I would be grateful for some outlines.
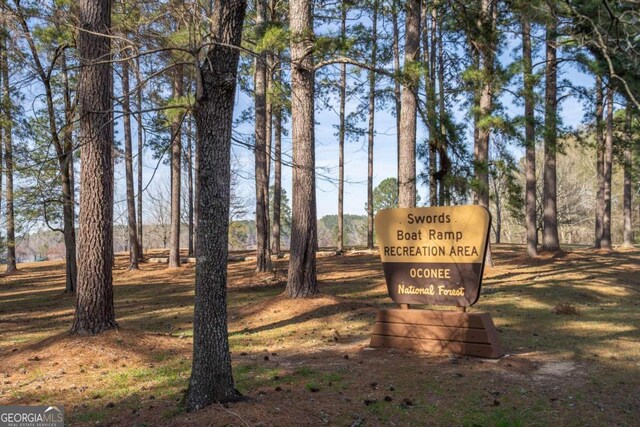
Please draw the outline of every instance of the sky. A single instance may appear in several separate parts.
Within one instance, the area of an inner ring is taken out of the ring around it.
[[[316,106],[316,127],[317,206],[318,218],[337,213],[338,197],[338,140],[336,127],[339,121],[336,97],[334,108],[321,109]],[[362,135],[358,141],[345,141],[345,184],[344,207],[345,214],[366,215],[367,183],[367,135]],[[397,176],[397,153],[396,118],[388,111],[377,111],[375,117],[374,166],[373,184],[374,188],[385,178]],[[573,128],[579,127],[584,115],[584,107],[576,96],[569,96],[563,99],[560,110],[560,115],[564,125]],[[244,170],[250,170],[242,184],[242,191],[248,195],[254,195],[253,174],[253,152],[235,147],[236,158],[241,162]],[[575,84],[589,87],[593,85],[593,78],[564,63],[561,78],[569,79]],[[510,94],[504,94],[501,100],[508,114],[512,116],[523,114],[523,107],[516,104]],[[243,94],[237,94],[236,114],[252,105],[253,100]],[[283,186],[291,196],[291,167],[283,167]],[[468,121],[466,109],[454,109],[454,116],[458,122]],[[417,141],[424,140],[427,134],[425,127],[418,120]],[[418,191],[423,201],[428,201],[428,188],[420,181]],[[291,136],[283,138],[283,149],[289,156],[291,152]],[[249,134],[253,132],[253,125],[249,124],[236,129],[236,131]],[[347,114],[357,106],[357,100],[351,100],[347,105]],[[523,148],[513,147],[514,156],[520,157],[523,153]],[[418,159],[418,175],[423,169],[422,162]],[[468,143],[472,145],[472,134],[465,135]]]
[[[329,108],[316,102],[316,127],[317,212],[319,217],[336,214],[338,201],[338,139],[337,135],[338,113],[338,100],[337,95],[329,101]],[[365,207],[367,196],[367,135],[362,135],[355,141],[347,139],[345,146],[345,183],[344,210],[345,214],[366,215]],[[375,123],[374,164],[373,184],[375,188],[383,179],[397,176],[396,118],[387,110],[376,110]],[[250,199],[247,219],[251,219],[255,214],[254,153],[246,148],[237,145],[233,147],[232,161],[239,172],[239,196]],[[146,187],[152,176],[155,182],[149,185],[146,191],[155,193],[168,189],[169,175],[168,167],[161,165],[147,152],[144,159],[144,182]],[[578,98],[569,92],[560,105],[559,113],[564,125],[571,128],[579,127],[585,113],[584,106]],[[569,62],[561,62],[559,79],[566,79],[579,86],[593,87],[593,78],[580,71]],[[523,115],[523,107],[516,102],[510,93],[504,92],[499,98],[508,116]],[[242,112],[253,107],[253,98],[238,90],[236,96],[234,116],[239,117]],[[519,40],[513,39],[502,52],[499,61],[504,64],[512,62],[519,53]],[[116,201],[124,201],[124,168],[121,164],[116,170],[117,189]],[[282,184],[291,201],[291,168],[283,165]],[[456,122],[463,123],[469,121],[467,109],[460,106],[453,106],[453,112]],[[253,135],[253,123],[245,123],[235,126],[234,133],[247,136]],[[283,158],[291,158],[291,137],[283,135]],[[427,134],[426,129],[418,118],[417,141],[423,141]],[[419,180],[418,192],[424,202],[428,200],[427,187]],[[357,107],[358,99],[349,99],[346,106],[347,114]],[[524,150],[520,147],[511,147],[512,152],[516,158],[520,158]],[[465,138],[470,148],[473,141],[470,128]],[[544,65],[539,58],[533,58],[539,70]],[[387,79],[380,79],[379,86],[390,84]],[[418,158],[418,174],[424,169],[422,163]],[[273,183],[273,166],[270,177]],[[537,57],[543,53],[538,48]],[[145,212],[147,220],[149,214]]]

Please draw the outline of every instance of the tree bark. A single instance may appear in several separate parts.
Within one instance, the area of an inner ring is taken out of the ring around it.
[[[373,0],[372,6],[373,10],[372,21],[371,59],[370,62],[373,69],[369,71],[369,84],[368,141],[368,164],[367,187],[367,249],[374,249],[374,227],[373,192],[373,172],[375,125],[376,73],[372,70],[377,67],[377,31],[378,9],[378,0]]]
[[[602,225],[604,214],[604,133],[603,129],[604,107],[603,84],[601,76],[596,75],[595,98],[595,128],[596,150],[597,157],[596,166],[597,185],[596,204],[595,227],[595,249],[601,248],[602,232]]]
[[[128,226],[129,244],[129,256],[130,254],[129,267],[130,271],[139,269],[138,263],[140,257],[138,252],[139,248],[137,230],[135,204],[132,145],[131,118],[130,102],[129,65],[128,59],[122,60],[122,80],[123,102],[123,119],[125,150],[124,154],[125,160],[125,172]]]
[[[624,175],[623,198],[623,247],[628,248],[633,248],[632,208],[632,180],[633,176],[632,172],[633,164],[632,145],[632,106],[629,101],[626,108],[625,126],[626,128],[628,139],[626,142],[624,152]]]
[[[337,252],[343,253],[344,235],[344,157],[345,131],[345,111],[346,101],[347,67],[346,63],[342,63],[340,70],[340,85],[339,118],[339,159],[338,182],[338,233]],[[343,3],[341,7],[341,35],[343,44],[346,39],[346,30],[347,4]],[[368,205],[367,210],[370,210]]]
[[[500,189],[497,182],[500,178],[499,176],[493,180],[494,184],[495,206],[495,220],[493,221],[494,225],[495,243],[500,245],[501,241],[502,219],[502,202],[501,198]]]
[[[545,97],[545,121],[544,144],[544,154],[545,158],[544,167],[543,194],[544,208],[543,221],[544,225],[543,234],[543,250],[555,252],[560,250],[557,217],[557,181],[556,166],[557,144],[557,36],[557,18],[553,17],[551,22],[547,23],[546,46],[546,65],[545,74],[546,78]]]
[[[531,25],[528,17],[524,16],[522,20],[523,72],[525,112],[525,188],[525,200],[527,244],[527,251],[529,256],[533,257],[537,256],[536,199],[536,168],[535,159],[536,155],[535,150],[535,105],[534,82],[532,67]]]
[[[180,213],[181,207],[181,173],[182,151],[182,115],[175,114],[170,127],[171,129],[171,221],[169,255],[169,268],[176,268],[180,266],[180,239],[181,217]],[[175,100],[183,96],[183,85],[184,71],[182,65],[176,65],[174,69],[173,76],[172,98]]]
[[[281,257],[281,209],[282,187],[282,165],[281,161],[282,147],[282,108],[281,99],[273,106],[274,132],[274,178],[273,201],[273,211],[272,234],[271,243],[272,241],[272,251],[277,257]],[[281,62],[278,63],[277,80],[277,84],[281,84],[282,77],[281,66]]]
[[[290,259],[287,285],[284,293],[291,298],[305,298],[319,293],[316,276],[317,217],[316,212],[315,165],[314,110],[314,81],[315,75],[313,63],[313,20],[311,0],[290,0],[291,55],[291,72],[292,94],[291,98],[292,118],[292,158],[293,162],[292,183],[292,229],[290,247]]]
[[[398,178],[397,183],[399,193],[400,159],[400,155],[401,113],[401,81],[400,76],[401,70],[400,63],[399,34],[398,11],[399,5],[397,0],[391,0],[392,4],[391,8],[392,18],[392,45],[394,69],[395,78],[394,79],[394,95],[396,119],[397,159],[397,174]]]
[[[198,258],[198,245],[200,209],[200,183],[199,179],[200,161],[200,157],[197,148],[197,142],[199,139],[199,133],[196,122],[195,131],[195,138],[196,148],[194,154],[194,211],[193,215],[194,219],[194,256]],[[195,122],[195,115],[194,120]]]
[[[266,60],[267,60],[266,71],[266,119],[265,160],[266,164],[267,190],[267,221],[270,222],[269,209],[269,189],[271,173],[272,152],[273,115],[273,107],[271,95],[273,84],[273,58],[272,54],[268,54]],[[268,227],[267,231],[267,235],[269,235],[270,231]]]
[[[449,205],[449,194],[447,178],[449,174],[450,166],[450,161],[448,153],[447,132],[445,124],[446,115],[444,72],[444,54],[443,43],[442,14],[438,13],[439,2],[433,9],[433,18],[436,23],[438,32],[437,43],[438,82],[439,124],[439,140],[437,145],[439,158],[440,168],[438,172],[439,190],[439,205]]]
[[[75,317],[71,332],[77,334],[97,334],[117,327],[113,303],[112,269],[113,251],[113,167],[112,161],[113,131],[111,124],[113,85],[111,70],[111,48],[110,33],[112,0],[81,0],[78,5],[80,28],[77,45],[80,64],[78,94],[80,142],[83,148],[81,152],[81,181],[78,280]]]
[[[428,136],[428,161],[429,169],[428,173],[429,181],[429,202],[430,206],[438,206],[437,164],[437,154],[438,136],[439,130],[437,124],[435,83],[435,63],[436,55],[435,40],[436,24],[435,19],[431,17],[426,3],[424,3],[422,12],[423,16],[423,58],[425,65],[425,84],[426,100]]]
[[[604,174],[604,190],[603,194],[604,206],[604,214],[602,224],[602,231],[601,248],[607,250],[612,250],[611,222],[611,202],[612,196],[611,192],[612,180],[613,134],[613,126],[614,120],[613,116],[614,110],[613,106],[614,98],[614,89],[610,86],[607,91],[606,100],[607,106],[606,127],[603,170]]]
[[[192,370],[185,398],[186,408],[191,412],[216,402],[222,403],[240,399],[240,394],[234,387],[229,349],[227,322],[227,294],[226,290],[230,192],[230,155],[233,112],[239,49],[246,5],[244,0],[218,0],[211,21],[213,42],[207,53],[207,59],[197,72],[196,104],[194,110],[197,132],[196,151],[200,162],[197,175],[199,199],[198,222],[195,304],[194,309],[194,340]]]
[[[143,83],[140,69],[139,58],[137,56],[135,66],[137,88],[136,92],[137,124],[137,187],[138,191],[137,200],[137,230],[138,236],[137,240],[139,247],[138,254],[141,259],[144,259],[143,233],[143,217],[142,213],[143,199],[143,154],[144,142],[142,109]]]
[[[419,74],[415,68],[419,60],[420,42],[420,28],[421,4],[420,0],[409,0],[407,4],[406,17],[405,53],[404,70],[401,103],[399,144],[399,207],[415,207],[416,203],[416,127],[417,93]]]
[[[269,223],[269,199],[268,195],[269,179],[267,168],[267,159],[268,153],[266,149],[267,141],[267,74],[266,53],[260,53],[255,60],[254,86],[255,118],[255,180],[256,202],[256,272],[262,272],[271,271],[269,234],[270,230]],[[267,9],[266,0],[256,0],[256,18],[257,34],[262,35],[266,23]]]
[[[187,175],[188,183],[188,255],[193,257],[194,253],[194,200],[193,175],[192,130],[192,121],[190,117],[188,121],[187,142],[187,165],[188,171]]]
[[[474,172],[476,183],[476,198],[479,205],[489,209],[489,186],[488,159],[490,139],[492,128],[487,119],[492,115],[493,107],[495,56],[495,43],[494,39],[496,22],[494,16],[496,6],[492,0],[482,0],[482,8],[480,20],[481,26],[487,31],[491,30],[492,34],[484,36],[480,46],[479,53],[483,76],[478,99],[478,114],[477,131],[474,149],[475,163]]]
[[[3,162],[3,146],[4,130],[4,126],[0,123],[0,209],[1,211],[2,199],[2,184],[3,172],[2,168]],[[2,88],[4,79],[2,72],[0,70],[0,88]],[[1,92],[0,94],[0,113],[3,110],[1,105],[2,101]],[[3,47],[0,45],[0,49]],[[0,56],[2,53],[0,50]],[[1,66],[1,60],[0,62],[0,68]]]
[[[66,280],[65,293],[71,293],[75,292],[77,284],[77,271],[75,221],[75,190],[73,177],[74,173],[73,133],[75,112],[75,107],[71,99],[71,92],[65,52],[62,56],[62,61],[64,89],[65,121],[65,125],[63,129],[63,149],[64,155],[60,158],[59,165],[61,172],[61,178],[63,202],[63,232],[65,244],[65,257],[66,261],[65,266]]]
[[[3,99],[2,99],[4,118],[4,148],[6,197],[5,201],[7,257],[6,260],[6,273],[12,273],[17,271],[16,256],[15,231],[15,220],[13,198],[13,172],[12,109],[12,105],[10,89],[8,52],[7,47],[7,39],[8,35],[5,31],[2,39],[2,85]]]

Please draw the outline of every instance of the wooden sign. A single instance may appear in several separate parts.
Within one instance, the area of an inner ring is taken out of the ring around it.
[[[372,333],[370,347],[392,348],[435,353],[446,352],[486,358],[499,358],[504,354],[496,328],[489,313],[468,313],[448,311],[393,309],[385,309],[378,312]]]
[[[490,213],[485,207],[475,206],[457,206],[387,209],[380,211],[375,218],[375,225],[384,272],[390,297],[399,304],[426,304],[459,306],[464,307],[473,305],[479,297],[490,223]]]

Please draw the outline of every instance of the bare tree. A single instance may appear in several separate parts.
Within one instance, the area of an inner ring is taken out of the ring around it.
[[[10,12],[15,19],[29,48],[32,64],[38,79],[44,86],[49,135],[56,152],[58,163],[63,204],[63,231],[65,243],[65,252],[66,281],[65,292],[75,292],[77,281],[76,240],[75,231],[75,200],[73,180],[74,161],[73,152],[73,138],[74,118],[76,114],[76,102],[72,101],[64,46],[57,46],[53,56],[48,64],[42,61],[36,42],[33,37],[22,7],[18,2],[14,11],[9,9],[5,2],[3,12]],[[61,60],[64,77],[64,122],[61,133],[57,121],[58,114],[55,107],[54,92],[52,85],[52,79],[55,68],[59,59]],[[63,138],[59,138],[62,133]]]
[[[157,238],[164,249],[168,248],[171,226],[171,200],[165,195],[170,194],[170,186],[154,183],[153,189],[146,194],[149,200],[148,204],[148,211],[154,223],[148,227],[146,240],[151,247],[158,247]]]

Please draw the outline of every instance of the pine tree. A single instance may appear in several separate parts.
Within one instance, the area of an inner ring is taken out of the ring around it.
[[[16,249],[15,228],[13,170],[13,149],[12,124],[13,116],[12,112],[11,87],[10,83],[8,46],[7,41],[9,33],[4,30],[2,36],[1,57],[0,67],[2,72],[2,103],[3,121],[4,153],[6,185],[5,199],[6,209],[6,236],[7,246],[6,273],[12,273],[17,271],[16,258]]]
[[[415,207],[416,203],[416,128],[417,94],[419,79],[419,59],[421,3],[419,0],[409,0],[407,4],[406,17],[406,22],[403,82],[401,101],[399,144],[399,169],[398,173],[399,189],[399,207]]]
[[[543,206],[544,210],[543,219],[544,223],[543,234],[543,250],[553,252],[560,250],[560,245],[558,233],[557,188],[556,158],[558,150],[557,139],[557,16],[550,16],[546,28],[545,104],[544,154]]]
[[[75,334],[97,334],[117,327],[113,303],[112,267],[113,257],[113,170],[112,155],[113,143],[112,110],[113,84],[111,72],[111,40],[110,36],[112,4],[110,0],[81,0],[78,5],[80,29],[78,36],[78,53],[80,65],[78,96],[80,141],[82,145],[81,158],[82,165],[81,180],[78,281],[75,317],[71,332]]]
[[[256,224],[257,238],[256,261],[256,271],[260,272],[271,271],[269,232],[269,207],[268,203],[269,177],[268,166],[270,153],[267,149],[268,130],[267,99],[267,53],[261,52],[255,59],[254,86],[255,110],[255,180],[256,202]],[[267,25],[267,0],[255,0],[256,12],[256,24],[258,37],[263,36]]]
[[[191,376],[185,398],[187,410],[194,411],[216,402],[222,403],[237,400],[241,397],[234,385],[228,339],[226,294],[230,193],[230,158],[233,111],[240,43],[246,6],[246,2],[242,0],[218,0],[210,20],[211,28],[211,41],[206,53],[206,60],[197,72],[196,103],[193,111],[197,132],[196,152],[200,160],[196,175],[199,198],[196,277],[196,290],[194,312],[194,343]]]
[[[532,65],[531,30],[531,23],[529,17],[523,13],[522,23],[523,75],[524,88],[523,92],[525,105],[525,149],[526,155],[525,168],[526,190],[525,200],[527,244],[527,251],[530,257],[537,256],[537,245],[538,239],[537,230],[536,183],[535,146],[535,118],[534,116],[535,108],[533,66]]]
[[[129,71],[130,67],[129,58],[122,58],[122,65],[123,117],[125,152],[125,172],[126,188],[127,218],[129,245],[129,269],[134,270],[138,270],[139,254],[139,249],[135,203],[133,168],[132,139],[131,120]]]
[[[316,279],[316,260],[317,230],[315,168],[314,107],[314,81],[315,71],[313,58],[311,54],[313,47],[313,23],[312,2],[308,0],[290,0],[291,56],[291,74],[292,94],[291,98],[293,162],[292,231],[290,246],[290,259],[287,285],[284,293],[291,298],[302,298],[316,295],[319,291]]]

